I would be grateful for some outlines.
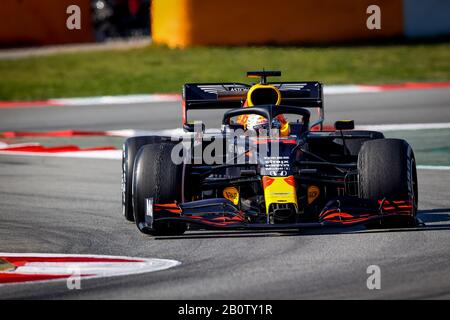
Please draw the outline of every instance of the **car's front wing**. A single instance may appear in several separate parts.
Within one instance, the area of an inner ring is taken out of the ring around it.
[[[152,229],[156,223],[167,222],[183,222],[199,226],[206,229],[219,229],[236,230],[240,229],[259,230],[288,229],[304,229],[328,227],[350,226],[373,223],[394,217],[400,217],[410,219],[414,219],[413,207],[410,201],[385,199],[377,201],[361,199],[356,197],[338,197],[328,202],[319,215],[317,222],[301,222],[281,224],[253,223],[248,219],[246,213],[242,211],[229,200],[220,198],[194,201],[180,204],[173,203],[169,204],[153,204],[151,199],[147,199],[147,209],[144,223],[140,228]]]

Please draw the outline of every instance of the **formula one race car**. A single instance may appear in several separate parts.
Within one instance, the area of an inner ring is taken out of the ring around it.
[[[337,121],[332,130],[325,131],[322,86],[320,82],[268,82],[266,77],[282,75],[279,71],[250,71],[247,76],[260,78],[259,83],[252,85],[236,83],[204,84],[184,84],[182,106],[184,135],[177,137],[153,136],[138,136],[127,139],[123,148],[122,191],[123,214],[127,220],[134,221],[141,232],[156,235],[180,235],[193,226],[198,229],[298,229],[363,224],[370,227],[415,226],[418,201],[417,172],[413,151],[406,141],[398,139],[386,139],[381,132],[354,130],[354,122],[350,120]],[[223,116],[221,130],[205,130],[204,122],[188,122],[188,110],[227,109]],[[312,122],[311,108],[318,111],[317,120]]]

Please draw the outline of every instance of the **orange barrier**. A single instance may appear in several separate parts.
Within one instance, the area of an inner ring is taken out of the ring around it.
[[[237,45],[260,44],[326,44],[403,36],[403,27],[402,0],[379,0],[375,1],[381,9],[381,30],[369,30],[366,26],[366,21],[368,17],[366,10],[369,5],[374,4],[373,0],[322,0],[318,1],[304,0],[231,0],[222,1],[216,0],[153,0],[152,5],[152,33],[154,42],[168,45],[172,47],[183,47],[195,45]]]
[[[92,30],[90,0],[1,0],[0,15],[0,46],[41,45],[65,43],[73,43],[90,42],[94,40]],[[78,5],[81,10],[81,30],[68,30],[66,26],[66,21],[69,15],[66,12],[68,5]]]

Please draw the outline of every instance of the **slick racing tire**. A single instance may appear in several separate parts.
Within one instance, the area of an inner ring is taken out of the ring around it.
[[[154,143],[160,142],[162,138],[158,136],[140,136],[138,137],[133,137],[129,138],[125,141],[123,145],[122,160],[122,212],[126,220],[133,222],[134,218],[132,203],[132,177],[135,157],[139,150],[142,146]]]
[[[146,198],[153,198],[153,204],[166,204],[182,201],[182,184],[183,164],[174,164],[171,158],[171,153],[175,143],[161,142],[143,146],[138,152],[134,163],[132,193],[133,203],[134,217],[136,224],[141,232],[157,236],[162,235],[181,235],[186,231],[187,227],[186,223],[180,222],[153,222],[153,229],[148,229],[145,225],[146,203]]]
[[[393,216],[384,218],[381,222],[368,225],[370,227],[403,227],[415,225],[418,202],[418,190],[416,166],[414,154],[411,147],[405,140],[397,139],[379,139],[365,142],[360,150],[358,158],[359,192],[359,197],[372,200],[404,200],[411,201],[412,207],[411,216]]]

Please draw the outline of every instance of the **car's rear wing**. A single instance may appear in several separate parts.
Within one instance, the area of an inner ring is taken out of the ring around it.
[[[183,86],[183,124],[187,124],[187,110],[212,109],[230,109],[243,107],[245,101],[247,97],[247,93],[251,85],[239,83],[190,83]],[[274,82],[270,84],[278,88],[281,94],[281,105],[294,106],[308,108],[323,108],[323,95],[322,84],[319,82]]]

